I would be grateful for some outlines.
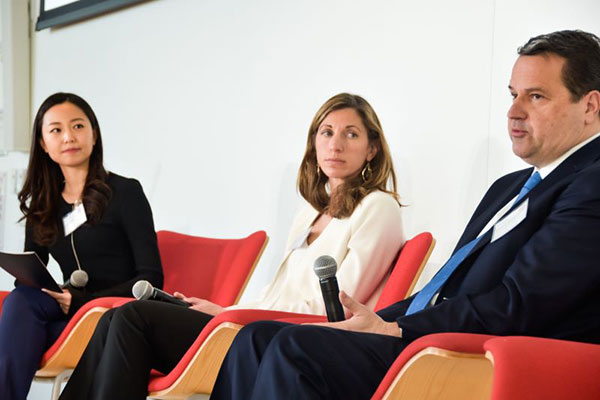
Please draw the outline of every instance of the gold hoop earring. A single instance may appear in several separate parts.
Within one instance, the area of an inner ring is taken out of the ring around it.
[[[364,183],[365,183],[371,178],[372,174],[372,170],[370,165],[370,161],[368,161],[362,171],[361,174]]]

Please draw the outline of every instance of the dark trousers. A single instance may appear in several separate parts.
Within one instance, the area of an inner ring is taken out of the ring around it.
[[[155,369],[163,373],[168,373],[173,369],[204,327],[210,320],[212,316],[180,306],[151,300],[130,302],[121,307],[109,311],[101,318],[89,344],[60,397],[61,400],[76,399],[86,399],[125,400],[146,399],[150,369]]]
[[[306,325],[294,325],[271,321],[262,321],[247,325],[237,335],[222,365],[210,399],[369,399],[376,389],[379,383],[397,356],[407,344],[400,339],[390,336],[351,332],[328,328]]]
[[[55,300],[38,289],[22,286],[18,286],[4,300],[0,317],[0,399],[13,400],[25,400],[41,358],[43,354],[59,336],[67,323],[67,318]]]

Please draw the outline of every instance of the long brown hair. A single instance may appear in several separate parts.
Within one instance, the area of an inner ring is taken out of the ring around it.
[[[366,195],[376,190],[384,191],[391,194],[398,200],[398,195],[396,191],[396,179],[390,152],[379,119],[370,104],[362,96],[346,93],[341,93],[332,97],[323,104],[314,117],[309,129],[305,153],[299,171],[297,184],[300,194],[319,212],[326,213],[336,218],[342,218],[350,216],[356,207]],[[375,157],[370,161],[371,173],[365,180],[360,172],[355,176],[348,179],[336,189],[335,193],[328,194],[327,185],[328,177],[319,172],[316,154],[315,137],[319,127],[328,114],[334,111],[348,108],[354,109],[360,117],[368,133],[369,144],[378,148]],[[390,190],[387,185],[391,184]]]
[[[18,195],[21,210],[27,223],[33,230],[33,239],[41,245],[48,246],[54,243],[62,231],[59,213],[60,196],[64,187],[64,177],[59,165],[51,159],[41,146],[43,117],[50,108],[59,104],[70,103],[82,110],[89,120],[95,136],[95,144],[90,156],[88,172],[82,198],[89,224],[97,223],[101,218],[111,196],[111,190],[107,182],[108,174],[103,165],[103,152],[100,128],[95,114],[89,104],[83,98],[71,93],[55,93],[47,98],[39,108],[33,124],[29,163],[23,187]]]

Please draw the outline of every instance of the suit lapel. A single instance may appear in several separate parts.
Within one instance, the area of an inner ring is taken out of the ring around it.
[[[511,199],[515,198],[526,181],[531,174],[533,168],[525,169],[503,189],[500,195],[491,200],[484,211],[466,227],[465,232],[456,247],[455,251],[481,234],[483,229],[489,222]],[[484,240],[480,240],[480,243],[473,248],[470,254],[481,246]]]
[[[520,204],[528,198],[534,198],[538,195],[562,180],[578,172],[596,161],[600,156],[600,138],[597,138],[574,153],[565,160],[526,195],[517,202],[513,204],[505,216],[509,214]],[[499,196],[497,201],[492,202],[488,208],[488,210],[481,215],[472,229],[472,239],[479,233],[496,213],[509,201],[516,196],[531,174],[532,169],[527,169],[519,179],[515,179],[512,184],[508,185],[503,196]],[[469,257],[476,252],[490,241],[493,229],[489,229],[469,253],[465,259]]]
[[[471,250],[465,259],[469,257],[489,242],[492,236],[493,226],[485,232],[480,232],[494,216],[510,201],[517,196],[523,186],[531,174],[531,169],[529,169],[526,174],[523,174],[523,178],[514,180],[506,189],[503,196],[499,196],[498,201],[494,202],[492,206],[484,213],[485,217],[482,222],[481,226],[478,231],[473,234],[475,235],[482,234],[483,236]],[[514,205],[500,218],[501,219],[508,214],[514,209]]]

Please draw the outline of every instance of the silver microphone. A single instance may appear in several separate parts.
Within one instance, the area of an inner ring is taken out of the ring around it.
[[[81,288],[85,287],[89,280],[88,275],[84,270],[79,269],[74,271],[73,271],[70,277],[69,282],[70,285],[75,288]]]
[[[68,281],[67,281],[61,285],[61,289],[65,289],[70,287],[75,288],[81,288],[85,287],[89,280],[88,275],[84,270],[80,269],[73,271]]]
[[[335,275],[337,271],[337,264],[334,258],[324,255],[319,257],[315,260],[313,269],[319,280],[320,285],[325,305],[327,317],[329,322],[343,321],[345,318],[343,308],[339,300],[339,288]]]
[[[148,281],[144,280],[139,280],[133,285],[132,289],[132,293],[134,297],[138,300],[154,300],[161,301],[177,305],[188,307],[189,305],[188,303],[175,297],[168,293],[159,289],[153,287]]]

